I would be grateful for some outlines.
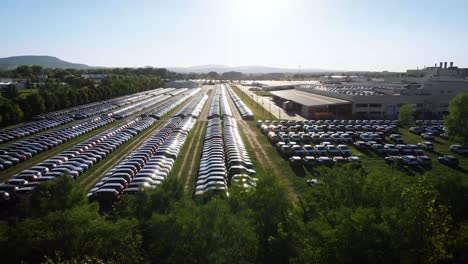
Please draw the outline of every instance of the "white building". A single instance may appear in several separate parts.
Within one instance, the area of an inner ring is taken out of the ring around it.
[[[354,82],[334,84],[322,84],[302,85],[296,88],[298,90],[347,101],[352,103],[351,116],[366,118],[388,118],[392,119],[398,116],[399,108],[404,104],[412,104],[419,115],[419,118],[440,118],[448,112],[448,107],[451,100],[458,94],[462,92],[468,92],[468,69],[462,69],[453,66],[452,62],[448,68],[446,63],[438,67],[430,67],[419,70],[409,70],[405,73],[390,73],[386,75],[384,82]]]

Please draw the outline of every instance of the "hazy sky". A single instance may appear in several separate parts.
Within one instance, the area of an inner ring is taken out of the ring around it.
[[[468,0],[462,0],[304,0],[168,0],[164,1],[112,0],[82,0],[78,1],[58,0],[0,0],[0,15],[2,22],[0,29],[0,57],[19,55],[51,55],[70,61],[99,66],[187,66],[213,64],[236,65],[259,65],[298,68],[315,68],[345,70],[401,70],[432,65],[440,61],[454,61],[456,65],[468,67]]]

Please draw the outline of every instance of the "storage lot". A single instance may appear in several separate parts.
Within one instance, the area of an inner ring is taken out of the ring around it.
[[[30,192],[40,183],[60,177],[71,177],[81,182],[87,182],[81,177],[83,173],[88,178],[97,178],[97,176],[88,174],[99,169],[100,165],[104,166],[109,164],[105,160],[129,141],[140,136],[146,130],[154,129],[159,120],[171,111],[184,103],[186,99],[197,93],[200,89],[189,90],[168,88],[170,89],[158,89],[148,92],[143,96],[139,95],[131,99],[132,103],[128,104],[107,115],[79,121],[78,125],[74,124],[70,130],[78,136],[92,130],[87,126],[89,122],[96,122],[112,120],[116,125],[84,141],[80,142],[50,158],[43,160],[39,160],[31,166],[36,157],[30,157],[32,161],[28,161],[28,167],[13,176],[6,178],[6,183],[0,186],[0,190],[8,190],[9,197],[14,197],[16,192],[24,194]],[[201,107],[191,104],[191,108],[181,114],[187,115],[188,122],[181,122],[181,129],[185,132],[190,126],[190,118],[200,112]],[[50,135],[63,137],[65,133],[61,130],[48,132],[49,134],[37,136],[40,140]],[[5,149],[10,153],[19,149],[17,141],[13,147]],[[118,120],[113,117],[118,114],[122,116],[123,120]],[[27,139],[34,143],[32,138]],[[10,166],[14,164],[5,163]]]
[[[17,127],[26,130],[27,126],[43,124],[44,130],[19,138],[13,138],[11,142],[4,144],[0,157],[5,174],[0,177],[7,182],[0,189],[14,197],[16,189],[21,194],[31,192],[39,183],[67,175],[88,188],[90,199],[106,204],[112,204],[125,194],[135,194],[143,188],[155,188],[169,177],[184,177],[186,184],[185,193],[197,199],[205,199],[215,195],[229,197],[229,187],[235,185],[247,190],[255,188],[257,178],[267,173],[281,177],[288,185],[293,198],[320,182],[320,168],[348,163],[352,163],[370,170],[390,169],[403,171],[409,175],[420,174],[428,170],[454,170],[467,174],[468,164],[465,149],[446,139],[443,127],[439,121],[421,121],[416,128],[401,128],[397,121],[381,120],[257,120],[271,116],[252,101],[243,101],[239,89],[223,84],[199,89],[160,89],[111,101],[116,106],[108,109],[110,102],[88,106],[94,111],[83,113],[83,107],[43,116],[60,122],[57,128],[44,120]],[[21,161],[28,165],[19,171],[14,166],[22,167]],[[188,150],[196,156],[189,156],[181,150]],[[68,147],[61,150],[61,144]],[[49,152],[54,154],[43,158]]]

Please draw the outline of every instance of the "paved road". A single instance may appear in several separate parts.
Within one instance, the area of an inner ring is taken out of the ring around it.
[[[285,112],[282,108],[277,106],[274,102],[271,101],[271,97],[265,96],[258,96],[254,93],[253,92],[248,90],[252,86],[237,85],[240,89],[246,93],[251,98],[263,106],[263,108],[267,110],[269,112],[271,108],[271,113],[276,117],[280,119],[295,120],[307,120],[303,117],[298,115],[293,116]]]

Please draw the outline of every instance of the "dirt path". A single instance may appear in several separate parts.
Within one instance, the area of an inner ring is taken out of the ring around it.
[[[200,124],[197,120],[197,122],[195,126],[195,131],[193,131],[194,135],[187,149],[185,154],[189,153],[193,150],[194,142],[194,141],[196,142],[199,137],[200,129]],[[185,171],[185,168],[189,158],[194,158],[189,156],[191,155],[185,155],[183,161],[182,160],[182,165],[177,174],[177,178],[179,178],[182,176],[182,172]]]
[[[258,140],[257,135],[248,124],[247,122],[243,120],[231,97],[227,94],[229,104],[235,119],[236,119],[240,129],[246,136],[248,142],[244,142],[250,145],[254,151],[253,155],[254,154],[259,164],[262,164],[262,167],[270,168],[271,173],[283,180],[285,182],[290,194],[293,201],[296,202],[298,201],[298,196],[291,182],[287,178],[286,176],[281,174],[278,165],[267,158],[268,156],[262,144]]]
[[[188,174],[185,181],[184,188],[186,193],[189,193],[193,190],[190,190],[190,181],[197,175],[197,171],[196,164],[198,164],[200,160],[200,156],[202,149],[201,151],[200,145],[203,144],[204,133],[206,126],[207,122],[205,121],[200,121],[200,126],[199,124],[200,129],[200,133],[196,139],[197,142],[195,146],[193,155],[190,163],[190,167],[186,170]]]

